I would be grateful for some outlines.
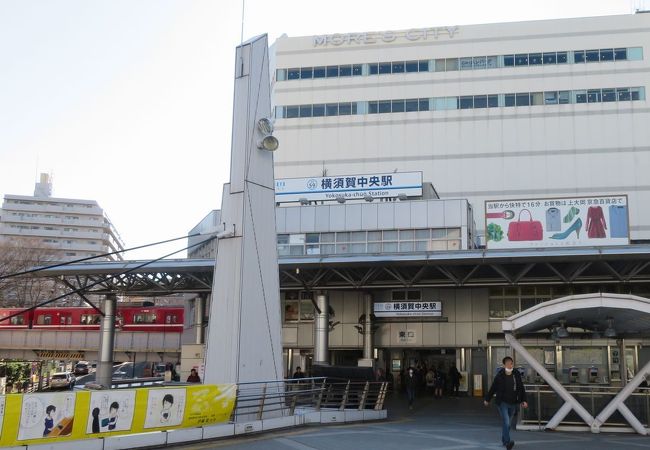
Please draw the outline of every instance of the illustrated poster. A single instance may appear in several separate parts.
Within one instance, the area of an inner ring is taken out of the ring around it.
[[[118,431],[127,431],[131,430],[134,414],[136,392],[132,390],[116,391],[107,391],[93,392],[91,395],[89,414],[86,433],[91,434]]]
[[[22,404],[18,440],[23,440],[45,438],[53,438],[61,436],[68,436],[71,434],[74,421],[75,401],[75,392],[50,393],[24,394]]]
[[[179,426],[183,421],[184,412],[186,401],[186,389],[153,389],[149,391],[147,409],[144,426],[145,429],[154,428]]]

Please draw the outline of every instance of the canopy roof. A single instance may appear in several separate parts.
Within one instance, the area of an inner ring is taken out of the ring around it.
[[[569,296],[542,303],[512,316],[502,322],[502,331],[518,334],[528,333],[546,330],[551,330],[563,324],[568,328],[580,328],[586,331],[594,331],[603,332],[610,326],[615,330],[617,338],[637,338],[650,336],[650,299],[625,294],[595,293]]]

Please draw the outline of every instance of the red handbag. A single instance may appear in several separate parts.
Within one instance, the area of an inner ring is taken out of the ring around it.
[[[527,209],[522,209],[519,213],[518,220],[509,223],[507,236],[508,236],[509,241],[537,241],[543,239],[543,231],[541,221],[533,221],[531,212]],[[527,211],[529,215],[529,221],[521,221],[521,214],[523,211]]]

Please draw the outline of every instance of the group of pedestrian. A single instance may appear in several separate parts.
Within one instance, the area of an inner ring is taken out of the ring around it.
[[[446,372],[441,365],[438,369],[433,365],[429,367],[425,364],[419,364],[415,367],[409,367],[406,372],[401,375],[402,386],[407,393],[410,385],[413,395],[423,391],[428,395],[432,395],[435,398],[441,398],[447,394],[455,397],[459,396],[460,381],[462,377],[455,364],[456,363],[452,363]]]

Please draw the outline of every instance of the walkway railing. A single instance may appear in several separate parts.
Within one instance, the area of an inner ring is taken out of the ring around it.
[[[378,411],[383,409],[388,386],[386,382],[358,382],[333,380],[323,377],[315,377],[296,380],[270,381],[243,383],[238,384],[236,403],[231,420],[236,423],[239,419],[248,420],[252,417],[259,419],[267,416],[294,415],[297,408],[319,411],[322,409],[355,410],[373,409]]]
[[[521,423],[525,425],[536,425],[541,428],[545,426],[552,417],[564,404],[564,400],[558,396],[556,392],[547,385],[526,385],[529,408],[522,410]],[[622,387],[590,385],[565,385],[566,390],[595,418],[611,401],[620,391]],[[634,414],[639,421],[647,428],[650,424],[650,388],[638,388],[626,399],[625,404]],[[604,425],[614,427],[629,428],[629,422],[616,410],[609,418]],[[584,421],[572,410],[560,424],[566,426],[585,426]]]

